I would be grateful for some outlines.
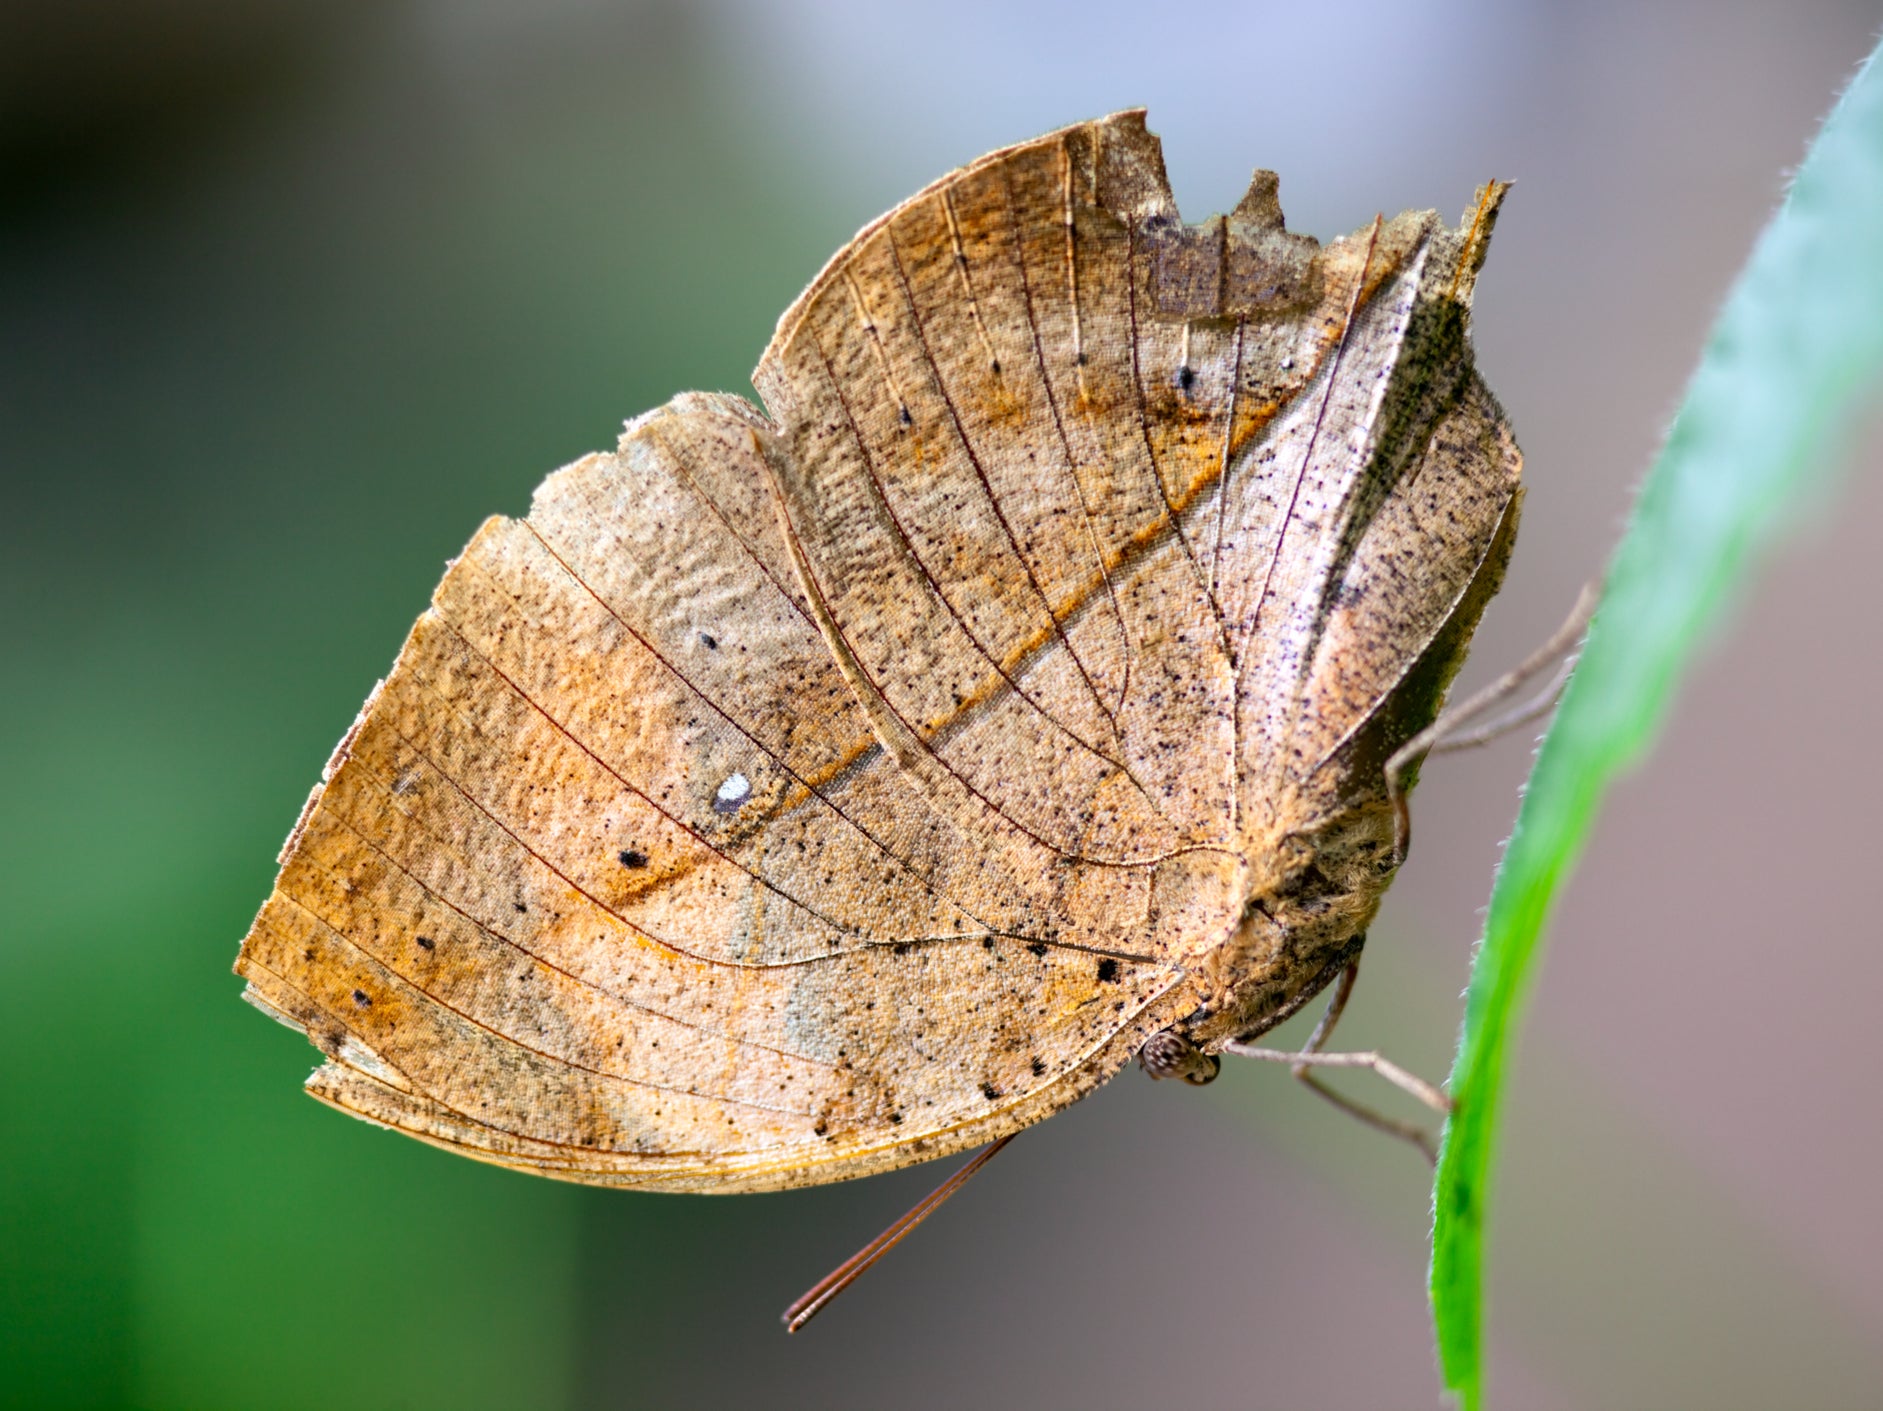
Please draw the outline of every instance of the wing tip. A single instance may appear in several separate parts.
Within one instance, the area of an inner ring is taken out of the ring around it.
[[[1504,200],[1513,183],[1493,178],[1478,186],[1472,207],[1463,214],[1460,225],[1453,233],[1458,240],[1455,265],[1447,291],[1448,298],[1469,308],[1477,278],[1488,252],[1488,245]]]

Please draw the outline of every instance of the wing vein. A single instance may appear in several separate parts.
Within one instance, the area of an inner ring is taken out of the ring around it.
[[[748,1048],[828,1068],[837,1066],[812,1056],[761,1043],[689,1021],[663,1011],[586,978],[545,957],[499,929],[477,919],[454,900],[429,885],[372,839],[353,819],[336,809],[331,814],[353,835],[430,897],[438,901],[476,930],[578,986],[604,998],[708,1037],[734,1043]],[[419,819],[405,810],[394,795],[375,779],[374,783],[398,810],[439,846],[447,846]],[[394,972],[428,995],[422,984],[394,968]],[[322,868],[337,879],[345,881],[337,870],[323,862]]]
[[[727,1095],[685,1089],[615,1073],[534,1046],[489,1024],[413,983],[292,896],[281,894],[288,903],[365,960],[371,966],[473,1027],[538,1058],[604,1079],[672,1094],[728,1103],[791,1116],[811,1117],[813,1112],[756,1102]]]
[[[400,739],[439,774],[467,804],[474,808],[556,878],[596,906],[601,911],[653,945],[675,955],[706,965],[738,970],[790,969],[830,961],[871,949],[908,943],[922,938],[861,938],[851,945],[837,947],[813,956],[764,961],[732,960],[711,956],[686,948],[633,921],[582,886],[532,846],[506,822],[460,787],[456,779],[417,742],[390,726]],[[742,872],[791,905],[796,906],[846,934],[856,936],[853,928],[845,927],[798,903],[796,899],[701,839],[704,850]],[[644,792],[619,775],[614,775],[626,788],[690,836],[699,839],[699,835],[655,804]],[[519,699],[561,729],[557,722],[511,683]],[[597,760],[608,773],[614,774],[603,761]],[[985,934],[1004,934],[990,927]],[[475,653],[477,649],[467,642],[465,646]],[[449,703],[440,695],[439,700],[449,708]],[[492,670],[502,677],[502,672],[492,665]],[[436,696],[437,692],[427,685],[426,689]],[[578,748],[585,748],[571,736]]]
[[[555,730],[603,770],[662,817],[696,841],[702,849],[753,880],[768,891],[843,934],[854,934],[854,929],[822,914],[817,908],[804,903],[724,851],[682,819],[670,812],[607,762],[523,690],[501,668],[473,644],[441,612],[440,617],[465,646],[511,689],[519,700],[543,718]],[[772,968],[777,962],[728,961],[698,954],[652,934],[631,921],[587,890],[526,842],[517,832],[471,795],[459,789],[460,794],[559,879],[594,903],[597,907],[656,944],[703,963],[755,969]],[[408,744],[437,768],[442,777],[451,777],[414,742],[401,734]]]
[[[863,437],[848,399],[820,345],[818,350],[833,389],[845,409],[846,417],[855,438],[877,499],[903,548],[937,600],[959,627],[974,650],[1014,693],[1024,700],[1047,722],[1092,755],[1115,768],[1125,770],[1124,764],[1086,740],[1054,716],[1022,686],[981,641],[943,588],[914,542],[902,520],[892,505],[874,454]],[[876,346],[878,356],[888,376],[888,359],[883,350],[871,315],[862,301],[861,293],[851,279],[850,284],[866,334]],[[953,409],[945,391],[940,386],[937,372],[937,391],[953,416]],[[979,474],[981,469],[970,448],[967,456]],[[1048,607],[1047,614],[1057,631],[1059,622]],[[957,437],[966,445],[966,438],[956,420]],[[891,380],[891,390],[901,399],[901,389]],[[1022,568],[1031,580],[1031,572],[1022,558]],[[917,338],[926,345],[917,321]],[[995,504],[995,512],[1005,525],[999,506]],[[985,475],[981,474],[982,484],[986,488]],[[894,255],[893,237],[889,245]],[[987,492],[992,498],[991,487]]]
[[[780,595],[815,632],[815,620],[779,579],[764,558],[693,474],[691,467],[664,434],[658,430],[658,423],[651,423],[641,433],[656,441],[697,499],[707,506],[750,561],[773,585]],[[755,442],[758,433],[753,429]]]
[[[954,898],[936,888],[914,865],[879,839],[759,739],[756,733],[724,709],[716,699],[699,689],[683,670],[670,660],[591,587],[552,544],[527,519],[523,523],[565,573],[692,694],[728,724],[808,795],[815,798],[933,897],[940,898],[976,922],[982,921]]]
[[[1339,369],[1351,335],[1358,306],[1364,294],[1366,279],[1382,225],[1382,218],[1376,217],[1362,264],[1345,315],[1341,333],[1328,364],[1327,381],[1293,485],[1288,505],[1278,526],[1274,545],[1251,618],[1248,639],[1254,638],[1288,531],[1293,522],[1300,495],[1336,385]],[[1240,697],[1240,675],[1238,671],[1238,693]]]
[[[1001,528],[1002,533],[1029,586],[1097,708],[1111,726],[1116,743],[1116,722],[1067,634],[1020,543],[999,496],[966,429],[920,315],[892,223],[886,230],[886,242],[903,296],[910,312],[910,325],[933,376],[935,386],[966,457]],[[1127,766],[1093,747],[1087,746],[1122,769]],[[962,277],[966,280],[966,255],[960,255]],[[980,326],[978,305],[974,310],[975,323]],[[982,329],[982,341],[986,342],[986,332]],[[994,362],[989,344],[989,361]]]
[[[1218,629],[1226,659],[1233,660],[1227,624],[1181,522],[1178,506],[1171,500],[1150,430],[1148,406],[1142,378],[1140,351],[1141,340],[1137,304],[1137,231],[1127,222],[1127,261],[1126,277],[1131,376],[1137,404],[1137,424],[1149,463],[1151,474],[1177,540],[1184,552]]]
[[[781,517],[807,589],[819,606],[835,645],[845,654],[869,691],[907,735],[949,776],[996,817],[1049,852],[1062,855],[1054,845],[1002,811],[920,734],[891,700],[845,636],[818,583],[809,556],[787,509]],[[870,453],[847,402],[837,385],[833,369],[819,347],[819,358],[850,432],[867,467],[870,461]],[[883,742],[894,757],[895,751],[888,741]],[[778,503],[786,503],[781,489]]]
[[[1014,254],[1039,378],[1065,459],[1066,474],[1079,504],[1087,540],[1110,604],[1122,648],[1124,667],[1116,707],[1110,712],[1114,720],[1125,710],[1132,676],[1134,647],[1088,501],[1077,470],[1077,462],[1050,378],[1022,242],[1010,171],[1002,173],[1015,249]],[[1076,329],[1078,314],[1076,306],[1076,278],[1069,282],[1074,305],[1072,315]],[[1075,363],[1081,377],[1083,354],[1075,335]]]

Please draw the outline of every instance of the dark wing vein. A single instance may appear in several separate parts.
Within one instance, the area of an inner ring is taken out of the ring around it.
[[[877,838],[870,830],[854,819],[762,742],[753,731],[722,708],[716,699],[699,689],[685,672],[644,637],[584,580],[535,527],[525,520],[524,525],[577,586],[583,590],[652,656],[693,694],[809,795],[816,798],[872,845],[883,857],[893,862],[931,896],[943,899],[974,921],[982,921],[954,898],[937,890],[910,862]]]
[[[1259,625],[1274,573],[1278,565],[1288,529],[1293,522],[1300,492],[1311,464],[1325,417],[1332,400],[1341,362],[1348,345],[1382,224],[1381,218],[1376,217],[1362,264],[1347,308],[1341,333],[1328,363],[1327,382],[1292,488],[1288,506],[1279,524],[1261,590],[1256,597],[1248,635],[1252,640]],[[1240,671],[1238,677],[1238,698],[1241,693]]]
[[[1014,253],[1035,360],[1047,405],[1065,458],[1066,473],[1081,510],[1086,535],[1116,623],[1124,657],[1123,677],[1116,707],[1110,712],[1114,718],[1123,713],[1129,694],[1133,663],[1133,645],[1087,498],[1077,470],[1077,461],[1064,425],[1063,417],[1049,374],[1022,243],[1010,169],[1003,167],[1002,176],[1008,207],[1008,225],[1014,241]],[[1078,318],[1076,308],[1071,316]]]
[[[1012,818],[925,740],[882,689],[874,674],[846,638],[817,580],[811,560],[787,508],[782,520],[795,556],[804,573],[807,591],[814,595],[838,642],[870,692],[911,739],[974,799],[1025,837],[1047,851],[1067,860],[1101,866],[1131,866],[1102,859],[1072,857],[1022,822]],[[871,456],[841,391],[836,394],[849,430],[867,464]],[[835,375],[819,347],[819,358],[831,387],[836,388]],[[789,503],[782,486],[776,486],[780,504]]]
[[[736,541],[751,564],[771,582],[785,602],[816,632],[816,623],[805,608],[780,580],[766,560],[695,477],[685,457],[676,451],[669,440],[658,431],[658,423],[651,423],[641,433],[657,441],[665,453],[665,458],[682,477],[696,498],[708,507],[729,535]]]
[[[1207,579],[1181,522],[1177,507],[1171,500],[1150,430],[1148,404],[1141,373],[1140,340],[1137,298],[1136,228],[1127,222],[1127,262],[1126,277],[1131,376],[1137,404],[1137,422],[1155,484],[1172,528],[1188,560],[1198,585],[1202,590],[1220,634],[1227,659],[1234,660],[1234,655],[1229,643],[1229,630],[1214,594],[1213,586]]]
[[[938,601],[959,627],[975,651],[1012,691],[1029,704],[1047,722],[1089,753],[1115,768],[1124,771],[1123,763],[1084,739],[1056,718],[1018,682],[984,645],[945,591],[918,549],[892,504],[874,455],[862,435],[849,401],[820,343],[817,349],[831,386],[844,409],[846,421],[858,446],[875,495],[904,550]],[[1057,632],[1059,624],[1049,607],[1047,613]],[[874,339],[878,336],[872,324],[867,335]],[[948,396],[937,388],[946,404]],[[867,308],[858,310],[868,318]],[[997,503],[995,509],[998,517],[1000,513]],[[921,337],[919,323],[916,334]],[[977,460],[975,466],[978,473],[980,468]]]
[[[968,434],[946,381],[916,304],[892,223],[885,231],[885,240],[910,317],[910,326],[931,372],[937,393],[947,411],[957,437],[1002,530],[1007,543],[1030,588],[1052,626],[1052,630],[1068,654],[1095,705],[1116,731],[1116,723],[1079,655],[1071,643],[1018,540],[999,497]],[[1093,752],[1124,769],[1123,763],[1094,748]]]
[[[286,900],[321,928],[363,958],[367,964],[473,1027],[551,1064],[568,1067],[610,1081],[681,1095],[728,1103],[791,1116],[814,1116],[810,1111],[777,1106],[715,1093],[704,1093],[610,1072],[562,1055],[538,1048],[483,1021],[476,1016],[451,1005],[439,996],[423,989],[380,960],[291,895]]]
[[[441,619],[465,645],[531,709],[607,774],[672,824],[693,838],[704,850],[752,879],[767,891],[825,923],[840,934],[854,934],[854,928],[837,921],[795,897],[712,842],[625,777],[529,695],[514,680],[441,614]],[[518,834],[475,799],[462,795],[561,880],[596,904],[602,910],[659,945],[703,963],[729,965],[739,968],[769,968],[768,964],[724,961],[696,954],[643,930],[586,890],[528,844]],[[417,744],[408,739],[406,743],[423,756]],[[440,768],[441,777],[450,777]]]
[[[741,1046],[824,1067],[836,1067],[827,1061],[697,1024],[653,1007],[586,978],[536,952],[499,929],[477,919],[449,897],[432,887],[389,853],[346,816],[334,809],[331,815],[352,834],[425,893],[443,905],[481,933],[573,983],[608,1000],[708,1037],[736,1043]],[[447,843],[400,805],[398,798],[376,778],[372,783],[410,820],[439,847],[451,852]],[[422,985],[394,969],[395,973],[422,990]],[[322,862],[323,869],[339,879],[339,872]]]

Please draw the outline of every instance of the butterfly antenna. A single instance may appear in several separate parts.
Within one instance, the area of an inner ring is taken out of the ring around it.
[[[934,1191],[790,1305],[781,1317],[788,1333],[796,1333],[830,1302],[891,1250],[961,1188],[996,1154],[1012,1140],[1014,1134],[1009,1134],[986,1147]]]

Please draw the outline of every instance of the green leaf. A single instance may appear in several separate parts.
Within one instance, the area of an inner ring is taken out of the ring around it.
[[[1491,900],[1484,941],[1475,962],[1451,1084],[1456,1109],[1445,1134],[1436,1181],[1430,1287],[1443,1379],[1466,1411],[1482,1404],[1482,1272],[1498,1106],[1505,1068],[1556,889],[1572,869],[1608,784],[1649,747],[1684,667],[1762,551],[1835,468],[1836,436],[1883,371],[1883,46],[1866,62],[1819,134],[1787,197],[1764,231],[1721,314],[1610,568],[1585,650],[1536,762]]]

